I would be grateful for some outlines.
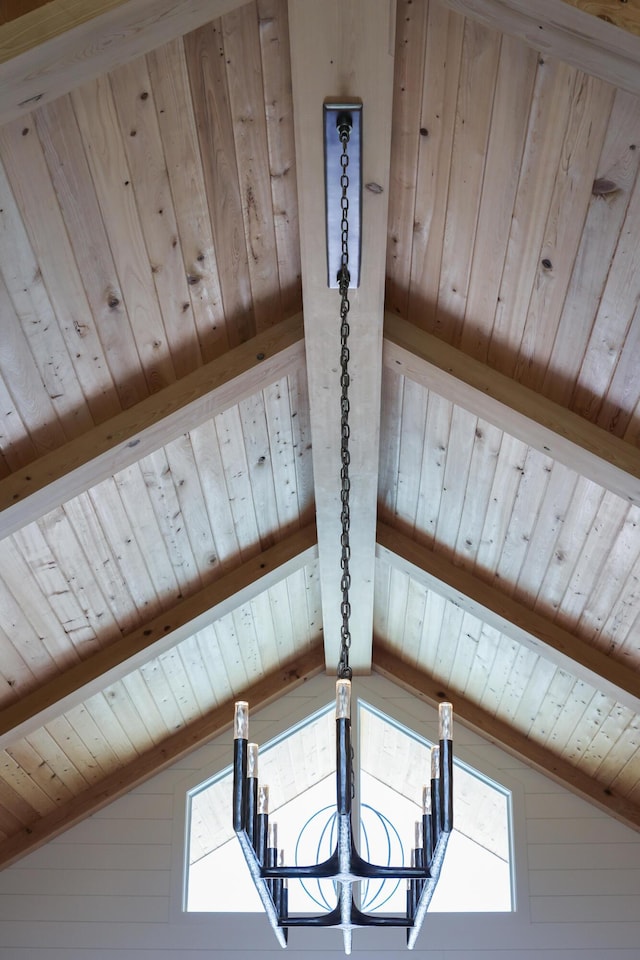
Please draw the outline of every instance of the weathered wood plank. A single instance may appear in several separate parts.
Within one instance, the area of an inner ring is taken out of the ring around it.
[[[433,704],[452,698],[457,713],[462,721],[473,728],[485,739],[493,740],[507,751],[575,793],[583,797],[631,828],[640,831],[640,808],[607,786],[579,770],[550,750],[518,732],[512,727],[493,716],[485,710],[465,700],[457,701],[442,683],[425,673],[416,671],[415,666],[405,663],[376,640],[374,646],[373,670],[388,678],[421,699]]]
[[[189,282],[189,296],[204,361],[208,362],[226,351],[230,346],[226,319],[224,315],[218,266],[206,196],[204,176],[183,41],[175,40],[151,52],[147,58],[152,87],[174,205],[184,264]],[[289,312],[287,317],[300,310],[300,306]]]
[[[611,23],[620,28],[636,35],[640,36],[640,11],[636,3],[622,3],[618,0],[564,0],[564,2],[606,22]]]
[[[339,370],[340,346],[339,293],[327,287],[324,194],[323,103],[326,98],[358,98],[363,104],[363,142],[367,144],[363,159],[363,182],[378,184],[374,191],[363,189],[362,278],[360,289],[350,291],[351,459],[351,538],[352,576],[351,604],[358,614],[353,623],[352,654],[354,668],[367,671],[370,663],[380,410],[381,348],[392,101],[395,4],[392,0],[331,0],[318,5],[314,0],[293,0],[289,6],[297,168],[303,273],[303,298],[307,347],[316,508],[318,523],[324,633],[328,666],[335,666],[339,656],[341,616],[340,521],[340,393]]]
[[[518,36],[534,48],[631,92],[640,93],[640,41],[637,37],[616,28],[611,24],[575,8],[564,0],[538,0],[532,5],[529,0],[445,0],[447,5],[461,13],[504,32]]]
[[[43,10],[35,10],[0,28],[0,125],[60,96],[78,86],[117,67],[242,5],[245,0],[105,0],[51,0]]]
[[[175,605],[171,611],[162,614],[23,697],[0,712],[0,744],[5,744],[26,735],[132,672],[147,661],[169,649],[263,592],[293,571],[299,569],[316,558],[315,526],[305,528],[239,567],[187,599]]]
[[[265,103],[258,18],[255,4],[247,4],[222,18],[222,32],[227,86],[232,122],[244,234],[256,332],[264,329],[282,318],[278,265],[270,179],[270,168],[265,115]]]
[[[385,325],[384,364],[489,421],[520,440],[634,504],[640,504],[640,454],[636,448],[509,378],[463,354],[438,339],[387,313]]]
[[[240,191],[234,134],[225,64],[224,42],[222,22],[218,19],[185,37],[184,46],[201,156],[210,158],[202,167],[217,259],[222,298],[229,342],[236,345],[250,338],[256,331],[246,242],[243,227],[243,200]]]
[[[484,582],[474,574],[464,570],[416,543],[398,531],[379,523],[377,557],[404,571],[429,588],[443,595],[447,599],[538,654],[554,661],[558,666],[604,691],[614,699],[636,711],[640,708],[640,677],[635,669],[612,659],[602,652],[578,639],[569,631]]]
[[[79,795],[69,804],[57,809],[33,822],[33,816],[23,822],[27,825],[16,834],[0,844],[0,863],[4,867],[45,843],[159,772],[230,727],[233,720],[233,708],[231,702],[226,702],[202,718],[165,740],[121,770],[117,770]],[[324,664],[323,648],[318,642],[306,655],[284,665],[243,692],[243,697],[248,700],[253,711],[262,708],[322,672]]]
[[[70,97],[64,96],[35,112],[33,117],[51,179],[54,186],[61,213],[90,307],[90,315],[97,330],[122,408],[129,408],[153,392],[143,369],[144,353],[140,356],[99,205],[80,132]]]
[[[5,479],[0,485],[0,505],[3,509],[0,525],[0,534],[5,536],[149,453],[262,388],[302,362],[303,350],[301,317],[295,317],[280,324],[143,401],[139,404]]]
[[[289,49],[289,30],[286,0],[258,0],[258,10],[271,185],[275,237],[280,287],[281,308],[286,316],[301,309],[302,301],[300,251],[291,76]]]

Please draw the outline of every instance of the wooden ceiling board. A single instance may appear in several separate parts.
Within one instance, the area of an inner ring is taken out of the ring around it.
[[[389,602],[375,607],[375,627],[378,637],[384,627],[394,639],[387,648],[443,686],[451,697],[462,696],[502,722],[510,724],[525,736],[558,753],[580,769],[593,776],[597,771],[605,786],[610,784],[614,774],[602,763],[612,749],[628,749],[634,741],[636,714],[531,649],[491,628],[467,611],[429,590],[398,570],[390,568]],[[616,774],[616,790],[629,797],[637,784],[634,747],[626,767],[626,776]],[[602,733],[603,723],[613,714],[613,718]]]
[[[403,57],[412,61],[414,83],[396,89],[395,109],[401,117],[400,144],[392,153],[390,212],[394,240],[389,248],[388,307],[522,383],[560,401],[619,435],[634,433],[630,422],[637,405],[631,371],[637,367],[636,337],[631,321],[637,300],[634,280],[626,271],[638,219],[632,215],[637,167],[636,132],[640,118],[639,100],[542,54],[536,58],[525,44],[469,21],[462,23],[461,57],[439,62],[451,32],[451,13],[437,18],[430,3],[422,60],[410,44],[421,44],[420,28],[404,41]],[[422,100],[413,94],[431,69],[432,55],[442,84],[451,91],[448,102],[425,86]],[[607,399],[611,379],[620,366],[615,397]],[[487,76],[471,77],[469,64]],[[453,129],[443,130],[441,112]],[[612,345],[608,353],[601,349],[603,340]]]
[[[540,48],[551,55],[585,70],[595,76],[635,93],[640,92],[640,74],[638,70],[638,39],[613,27],[618,22],[623,29],[632,31],[634,16],[620,14],[616,0],[606,0],[600,5],[583,0],[539,0],[534,9],[524,0],[445,0],[447,6],[466,16],[518,38],[536,50]]]
[[[333,741],[335,730],[335,722],[332,712],[328,711],[297,731],[294,738],[287,738],[260,752],[259,763],[260,781],[269,787],[270,816],[275,819],[279,808],[293,798],[302,794],[311,787],[334,772],[334,758]],[[212,790],[206,789],[195,795],[191,810],[190,849],[191,863],[213,851],[235,837],[228,812],[232,797],[232,778],[229,774]],[[295,771],[295,776],[291,777],[291,771]]]
[[[0,779],[0,795],[6,808],[15,812],[15,818],[22,826],[0,845],[0,862],[7,865],[66,829],[73,823],[79,822],[92,812],[110,803],[116,795],[122,795],[160,769],[165,769],[185,754],[208,741],[231,725],[233,711],[231,702],[226,702],[204,717],[164,738],[161,743],[125,767],[120,766],[107,776],[101,775],[64,807],[55,808],[44,816],[33,819],[33,808]],[[244,691],[255,710],[273,701],[285,691],[292,690],[323,670],[322,646],[317,637],[308,654],[262,678],[255,685]],[[82,742],[78,746],[79,757],[85,756],[91,770],[97,763]],[[61,739],[74,738],[62,724]]]
[[[48,427],[46,449],[60,442],[50,431],[55,418],[69,440],[193,370],[256,333],[255,309],[260,312],[259,329],[283,320],[278,262],[283,263],[288,317],[301,303],[290,85],[269,59],[281,31],[282,3],[271,9],[263,41],[270,69],[264,83],[259,12],[251,5],[203,32],[124,65],[24,119],[4,126],[0,134],[3,276],[11,304],[21,322],[13,325],[4,367],[15,407],[28,428],[35,417]],[[289,147],[275,153],[280,166],[272,170],[268,144],[287,122]],[[243,203],[252,217],[243,227]],[[200,160],[212,154],[218,158],[215,165]],[[224,152],[220,129],[227,129]],[[38,389],[33,363],[41,374]]]
[[[494,629],[535,653],[554,662],[558,668],[565,670],[623,704],[635,714],[640,706],[640,686],[637,669],[623,658],[613,659],[608,650],[598,649],[555,621],[532,609],[505,591],[500,584],[492,586],[478,575],[451,561],[384,523],[378,523],[377,558],[391,567],[403,584],[402,575],[409,576],[410,582],[437,595],[438,599],[429,616],[442,620],[444,599],[481,622],[484,627]],[[402,603],[403,590],[389,591],[388,576],[380,584],[380,603]],[[418,593],[414,648],[422,632],[423,616]],[[409,607],[406,601],[403,616],[409,621]],[[404,587],[404,597],[410,597]]]
[[[540,0],[550,19],[542,25],[516,0],[502,4],[504,23],[491,0],[380,3],[379,18],[357,0],[321,10],[310,2],[277,0],[212,4],[183,0],[152,27],[134,1],[109,11],[0,66],[8,91],[0,109],[0,300],[3,346],[0,356],[0,530],[0,862],[11,862],[227,726],[234,694],[264,703],[320,669],[338,611],[335,573],[338,478],[330,463],[337,439],[330,428],[336,358],[325,325],[334,317],[325,288],[320,129],[310,104],[337,90],[377,102],[365,125],[364,266],[369,279],[353,298],[354,401],[361,427],[353,467],[358,591],[352,598],[360,627],[374,606],[373,666],[431,701],[453,694],[460,717],[628,823],[640,827],[640,767],[637,605],[640,572],[637,277],[640,117],[631,52],[637,38],[575,27],[596,20],[556,0]],[[123,37],[117,49],[80,57],[97,29]],[[31,93],[42,97],[32,114],[12,101]],[[299,313],[304,277],[306,342]],[[369,632],[357,649],[368,666]]]
[[[396,410],[400,438],[397,463],[389,471],[396,479],[395,498],[390,504],[388,491],[381,489],[382,516],[437,552],[470,570],[567,629],[575,631],[605,652],[624,659],[634,656],[634,640],[624,641],[635,619],[634,599],[639,573],[638,508],[505,434],[500,436],[468,412],[434,394],[405,381],[402,407]],[[606,623],[615,624],[617,637],[614,643],[603,629]],[[487,460],[493,461],[493,469],[484,469]]]
[[[287,579],[177,644],[69,710],[52,722],[7,746],[0,761],[0,777],[8,787],[21,795],[32,808],[31,819],[49,812],[87,788],[87,780],[82,771],[89,755],[102,776],[107,776],[164,741],[168,735],[206,717],[210,712],[291,660],[292,651],[300,656],[300,634],[293,634],[290,601],[300,602],[299,589]],[[309,595],[303,610],[320,610],[317,562],[306,573],[304,590]],[[304,650],[311,651],[318,640],[317,626],[306,623]],[[64,773],[64,780],[45,769],[50,757]],[[40,744],[43,753],[37,753],[36,744]],[[67,730],[60,738],[61,727]]]
[[[0,559],[3,576],[3,629],[8,636],[20,627],[24,638],[31,632],[28,666],[16,661],[13,645],[7,640],[5,670],[11,673],[2,693],[7,702],[25,693],[26,667],[40,683],[134,630],[238,566],[239,561],[254,556],[297,529],[312,508],[310,451],[294,423],[305,421],[304,379],[298,379],[295,409],[291,407],[286,378],[244,403],[244,424],[239,406],[231,409],[122,471],[19,531],[6,541]]]

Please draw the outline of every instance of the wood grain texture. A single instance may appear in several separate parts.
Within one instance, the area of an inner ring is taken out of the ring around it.
[[[44,104],[101,75],[175,38],[195,29],[241,4],[244,0],[217,0],[213,6],[209,0],[137,0],[125,3],[117,0],[92,0],[91,4],[53,0],[45,6],[45,13],[36,10],[0,28],[0,124],[30,112],[38,104]]]
[[[636,35],[640,35],[640,13],[634,3],[621,4],[612,0],[563,0],[567,3],[599,19]]]
[[[381,346],[389,154],[391,123],[395,4],[381,0],[373,10],[370,3],[318,4],[297,0],[289,6],[302,259],[304,263],[303,290],[311,424],[313,439],[314,480],[323,596],[323,622],[328,665],[337,664],[341,626],[339,477],[340,409],[335,400],[338,383],[336,367],[340,354],[338,294],[327,288],[323,184],[323,101],[329,97],[362,99],[369,147],[363,166],[363,181],[377,183],[383,192],[363,191],[362,286],[350,293],[351,457],[352,484],[351,537],[353,573],[351,603],[360,612],[353,624],[352,651],[354,668],[367,671],[370,657],[379,429],[379,388],[381,372]],[[367,44],[362,44],[362,24],[366,24]]]
[[[543,397],[471,359],[409,324],[387,314],[384,362],[396,370],[475,412],[541,452],[566,465],[632,503],[640,502],[640,472],[636,449]]]
[[[445,0],[446,4],[460,13],[507,33],[517,36],[536,49],[571,64],[581,70],[635,93],[640,92],[640,72],[638,68],[638,37],[614,28],[603,20],[585,13],[564,0],[539,0],[534,9],[524,0]]]
[[[460,567],[447,562],[391,528],[379,523],[377,556],[395,568],[400,568],[411,577],[442,595],[458,607],[537,653],[550,659],[563,669],[580,676],[593,686],[598,685],[617,701],[633,711],[637,711],[640,704],[640,687],[635,670],[576,639],[569,631],[530,610]]]
[[[220,278],[222,298],[230,343],[236,345],[255,333],[255,318],[252,300],[247,248],[243,230],[242,200],[238,178],[236,151],[224,54],[223,26],[219,19],[184,37],[185,51],[201,154],[207,161],[203,163],[203,172]]]
[[[152,387],[143,368],[115,263],[86,156],[82,138],[70,98],[65,96],[38,110],[33,118],[60,208],[60,212],[86,293],[91,314],[122,409],[128,408],[148,395]]]
[[[611,789],[600,784],[591,777],[579,772],[568,762],[516,732],[511,726],[493,717],[482,709],[463,701],[456,709],[462,720],[486,738],[494,739],[505,749],[518,757],[526,757],[526,763],[565,785],[621,822],[637,830],[640,826],[640,812],[636,804],[618,795]],[[451,695],[437,680],[403,662],[400,658],[377,641],[374,647],[374,670],[397,683],[415,695],[433,704],[449,699]]]
[[[259,389],[300,360],[302,344],[300,318],[294,318],[236,349],[234,353],[201,368],[166,390],[156,394],[92,433],[9,478],[4,489],[4,535],[66,500],[163,445],[184,431],[193,428],[216,412]],[[238,391],[238,379],[244,381],[244,388]]]
[[[233,720],[233,704],[229,701],[167,739],[159,746],[148,751],[122,770],[116,770],[108,777],[79,794],[70,805],[49,812],[0,845],[0,861],[5,866],[14,861],[113,801],[117,797],[128,792],[152,775],[167,767],[229,726]],[[265,706],[288,690],[294,689],[322,671],[324,660],[321,646],[317,645],[305,656],[287,664],[250,687],[245,693],[255,710]]]
[[[218,265],[206,197],[202,157],[200,151],[183,40],[175,40],[149,53],[147,59],[153,94],[174,205],[189,293],[189,297],[181,306],[190,303],[203,360],[207,362],[229,349],[229,335],[223,308]]]

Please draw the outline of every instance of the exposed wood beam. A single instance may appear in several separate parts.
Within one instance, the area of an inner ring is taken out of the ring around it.
[[[129,2],[129,0],[47,0],[4,0],[0,7],[0,62],[4,62],[55,37],[65,33],[82,24]],[[14,40],[14,48],[10,46],[9,40]]]
[[[485,419],[514,437],[636,505],[640,505],[640,451],[619,438],[524,386],[466,355],[426,332],[388,313],[385,322],[384,362],[388,367]]]
[[[490,739],[516,757],[600,808],[629,827],[640,831],[640,807],[567,762],[548,749],[536,743],[509,725],[504,723],[470,701],[459,698],[454,691],[449,691],[437,680],[403,661],[376,638],[374,643],[373,664],[374,671],[398,684],[413,695],[434,705],[451,698],[457,716],[485,739]]]
[[[640,39],[577,7],[592,8],[600,6],[610,8],[623,6],[616,0],[600,4],[579,0],[573,6],[573,0],[513,0],[445,0],[446,5],[458,12],[497,30],[518,37],[533,48],[570,64],[590,74],[634,93],[640,93]]]
[[[325,646],[328,669],[336,666],[340,643],[340,456],[340,382],[339,377],[340,333],[338,292],[327,288],[323,142],[323,103],[327,98],[363,101],[363,183],[376,184],[373,190],[363,189],[363,228],[361,286],[350,293],[351,455],[351,604],[353,608],[351,666],[362,673],[370,669],[372,635],[383,312],[394,53],[395,3],[391,0],[290,0],[289,7],[295,130],[302,259],[303,298],[313,450],[313,459]]]
[[[0,868],[4,868],[52,839],[168,767],[187,754],[225,731],[233,722],[233,708],[230,702],[220,706],[201,719],[190,724],[143,755],[137,760],[103,779],[70,801],[25,827],[0,845]],[[322,645],[319,641],[315,647],[303,656],[282,666],[247,690],[237,691],[251,703],[252,710],[258,710],[292,691],[324,670],[324,659]]]
[[[268,330],[207,364],[129,409],[11,475],[0,483],[0,538],[6,536],[181,435],[266,387],[304,362],[304,350],[302,320],[299,315]]]
[[[70,91],[75,87],[115,68],[242,5],[247,0],[52,0],[46,4],[0,26],[0,125]]]
[[[548,619],[483,581],[474,574],[458,566],[383,523],[379,523],[377,556],[386,563],[405,572],[413,579],[514,640],[539,654],[635,712],[640,712],[640,673],[613,659]]]
[[[4,0],[0,6],[0,26],[16,20],[35,10],[43,7],[47,4],[48,0]]]
[[[35,730],[141,666],[254,598],[291,574],[317,559],[315,524],[311,524],[249,560],[189,598],[64,672],[0,711],[0,749]]]
[[[640,37],[640,9],[635,1],[630,3],[625,0],[564,0],[564,2],[604,21]]]

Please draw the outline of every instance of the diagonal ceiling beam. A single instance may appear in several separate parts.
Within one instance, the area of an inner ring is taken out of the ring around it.
[[[512,639],[537,653],[635,712],[640,712],[640,673],[613,659],[558,625],[460,567],[383,523],[379,523],[377,557],[405,574]]]
[[[640,450],[572,412],[461,352],[426,332],[388,313],[385,319],[384,362],[386,366],[493,424],[507,433],[630,502],[640,506]]]
[[[433,705],[448,699],[452,699],[456,715],[485,739],[489,738],[512,754],[539,771],[600,808],[629,827],[640,831],[640,806],[617,794],[613,789],[602,784],[556,755],[482,709],[471,701],[458,698],[454,692],[447,691],[438,680],[406,663],[392,653],[377,637],[374,645],[373,666],[374,671],[398,684],[413,695]]]
[[[206,716],[190,724],[136,760],[101,780],[73,799],[27,826],[0,844],[0,869],[9,865],[47,842],[128,792],[229,728],[233,720],[233,708],[230,702],[217,707]],[[238,692],[251,703],[252,709],[257,711],[290,692],[324,670],[323,646],[319,643],[302,657],[283,665],[248,689]]]
[[[138,668],[226,615],[316,559],[317,555],[315,524],[311,524],[249,560],[194,595],[176,604],[169,610],[55,677],[18,701],[0,710],[0,749],[32,732]]]
[[[446,5],[458,12],[497,30],[520,38],[535,49],[566,62],[584,71],[633,93],[640,93],[640,38],[627,31],[633,23],[638,24],[638,14],[625,17],[620,0],[602,0],[596,3],[588,0],[513,0],[445,0]],[[607,16],[624,29],[582,10],[578,6],[588,8],[594,13]]]
[[[242,5],[247,0],[51,0],[46,4],[0,26],[0,125],[66,93],[75,87],[111,70]]]
[[[562,0],[566,3],[595,17],[604,22],[612,24],[635,35],[640,35],[640,12],[637,3],[629,3],[625,0]]]
[[[0,482],[0,538],[7,536],[51,510],[218,414],[290,373],[304,362],[304,350],[302,320],[299,315],[269,329],[111,419],[13,474]]]
[[[372,633],[375,538],[380,410],[381,358],[393,77],[395,1],[381,0],[290,0],[289,8],[304,307],[315,491],[325,646],[328,669],[336,666],[340,644],[340,461],[339,292],[327,288],[323,142],[323,104],[326,98],[363,101],[363,183],[373,187],[362,191],[363,213],[361,287],[350,292],[351,458],[352,641],[351,666],[362,673],[370,669]]]

